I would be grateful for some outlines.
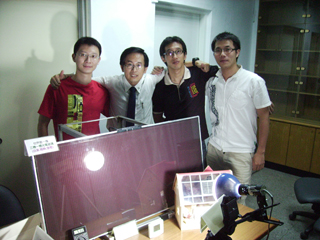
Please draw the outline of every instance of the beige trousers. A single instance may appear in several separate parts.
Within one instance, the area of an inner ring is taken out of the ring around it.
[[[208,146],[206,159],[209,166],[214,170],[226,170],[231,169],[234,176],[238,179],[241,184],[251,184],[252,167],[252,163],[253,153],[244,153],[224,152],[220,151],[209,143]],[[245,203],[246,196],[242,196],[238,202],[242,204],[246,204]]]

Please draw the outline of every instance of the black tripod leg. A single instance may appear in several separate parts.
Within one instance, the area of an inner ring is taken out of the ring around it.
[[[231,240],[233,239],[229,236],[228,235],[224,230],[223,232],[223,228],[215,235],[214,236],[210,230],[209,229],[207,235],[205,239],[206,240]]]

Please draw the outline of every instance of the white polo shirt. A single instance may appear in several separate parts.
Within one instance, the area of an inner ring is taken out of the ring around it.
[[[225,81],[220,70],[216,73],[217,77],[210,78],[206,87],[206,94],[209,100],[210,117],[212,126],[212,134],[208,142],[218,149],[227,152],[249,153],[253,153],[255,149],[255,145],[257,141],[256,135],[257,129],[257,114],[256,110],[270,106],[271,102],[268,93],[265,82],[261,77],[254,73],[246,70],[241,67],[234,76]]]
[[[137,91],[136,94],[136,99],[135,120],[148,124],[154,123],[153,116],[153,112],[152,97],[156,84],[163,78],[164,74],[163,72],[161,75],[144,74],[140,81],[135,87]],[[126,116],[129,96],[129,89],[132,87],[126,79],[123,73],[122,75],[102,77],[96,77],[92,79],[101,84],[109,90],[110,96],[110,116]]]

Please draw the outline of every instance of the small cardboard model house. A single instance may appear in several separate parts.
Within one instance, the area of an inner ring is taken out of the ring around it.
[[[227,173],[232,174],[231,170],[214,171],[208,166],[203,172],[183,173],[176,174],[176,175],[173,187],[175,192],[175,215],[178,223],[181,230],[200,229],[200,221],[201,215],[207,211],[217,199],[216,199],[213,187],[215,183],[215,179],[222,173]]]

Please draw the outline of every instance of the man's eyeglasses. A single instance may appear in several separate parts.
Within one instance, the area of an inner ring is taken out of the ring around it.
[[[221,55],[222,52],[226,53],[224,54],[229,54],[233,51],[238,49],[235,48],[233,49],[229,47],[227,47],[223,49],[219,48],[217,48],[214,50],[214,54],[217,55]]]
[[[178,57],[179,56],[183,53],[185,52],[181,49],[179,49],[175,51],[170,50],[163,54],[167,56],[173,57],[175,53]]]
[[[136,65],[135,65],[131,63],[127,63],[126,65],[125,63],[125,67],[130,70],[134,69],[135,67],[137,70],[142,68],[143,66],[143,65],[139,63]]]
[[[86,59],[90,58],[94,60],[97,60],[99,57],[99,55],[95,54],[79,53],[78,52],[78,56],[81,58]]]

